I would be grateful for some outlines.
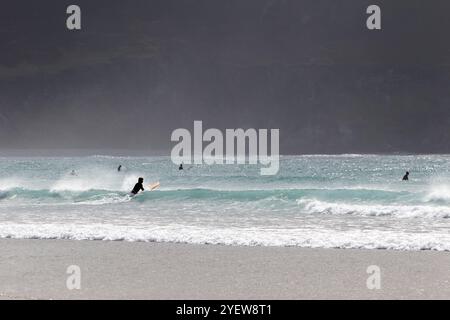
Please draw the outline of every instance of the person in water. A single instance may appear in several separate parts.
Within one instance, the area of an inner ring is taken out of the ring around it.
[[[131,192],[133,195],[137,195],[140,191],[144,191],[144,189],[143,184],[144,180],[141,176]]]
[[[404,181],[408,181],[409,179],[409,172],[407,171],[405,175],[404,175],[402,180]]]
[[[122,165],[119,165],[118,169],[117,169],[119,173],[121,171]]]
[[[183,164],[181,163],[179,167],[179,170],[183,170]]]
[[[76,170],[72,170],[71,174],[72,176],[76,176],[77,175],[75,171]]]

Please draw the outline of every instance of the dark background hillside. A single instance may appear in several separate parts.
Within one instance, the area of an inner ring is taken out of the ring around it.
[[[71,2],[58,0],[33,2],[4,0],[0,17],[0,149],[31,148],[57,149],[66,148],[155,150],[171,150],[170,133],[178,127],[191,128],[194,120],[203,120],[205,127],[228,128],[280,128],[280,152],[286,154],[319,153],[450,152],[450,25],[448,1],[376,1],[382,10],[382,31],[370,31],[365,27],[366,9],[373,2],[357,0],[248,0],[74,1],[82,8],[82,31],[71,32],[65,28],[66,8]]]

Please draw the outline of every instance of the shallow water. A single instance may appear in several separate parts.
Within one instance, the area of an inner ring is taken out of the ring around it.
[[[366,155],[342,155],[338,156],[281,156],[280,171],[276,176],[261,176],[258,165],[185,165],[183,172],[166,157],[116,157],[102,156],[59,158],[0,158],[0,237],[27,238],[100,239],[106,240],[160,241],[238,245],[261,245],[354,248],[383,248],[409,250],[431,249],[438,250],[450,250],[450,155],[392,156]],[[146,192],[132,198],[128,193],[141,175],[146,179],[145,184],[160,180],[162,187],[152,192]],[[411,171],[410,182],[400,181],[406,170]],[[120,163],[123,167],[122,173],[115,170]],[[69,175],[72,170],[76,170],[76,176]]]

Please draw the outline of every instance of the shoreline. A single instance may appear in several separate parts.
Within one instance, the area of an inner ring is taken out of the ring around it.
[[[208,245],[171,243],[110,241],[20,239],[0,239],[0,299],[202,299],[407,299],[450,299],[450,252],[432,250],[414,251],[350,249],[327,249],[317,248]],[[81,289],[68,290],[66,283],[71,274],[67,274],[68,266],[79,266]],[[367,272],[370,266],[380,267],[380,289],[367,289],[368,278],[375,279]]]
[[[331,250],[354,251],[382,251],[405,252],[405,253],[412,252],[427,252],[448,253],[450,256],[450,250],[442,250],[430,248],[412,249],[403,249],[387,247],[361,248],[359,247],[310,247],[298,245],[276,245],[254,244],[250,245],[246,244],[211,243],[198,243],[194,242],[192,243],[180,241],[141,240],[115,239],[93,238],[80,239],[74,238],[33,238],[0,237],[0,242],[4,240],[7,241],[51,241],[74,242],[110,242],[114,243],[143,244],[186,246],[200,247],[204,246],[208,247],[212,246],[219,247],[253,248],[297,248],[303,250]]]

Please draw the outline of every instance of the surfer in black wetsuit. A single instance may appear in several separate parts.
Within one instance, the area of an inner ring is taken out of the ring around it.
[[[144,180],[143,178],[139,178],[138,183],[136,183],[136,184],[131,192],[133,195],[137,195],[140,191],[144,191],[144,189],[143,184]]]
[[[183,170],[183,164],[180,164],[179,169],[179,170]]]
[[[117,169],[119,173],[121,171],[122,165],[119,165],[118,169]]]
[[[404,175],[402,180],[404,181],[408,181],[409,179],[409,172],[407,171],[405,175]]]

